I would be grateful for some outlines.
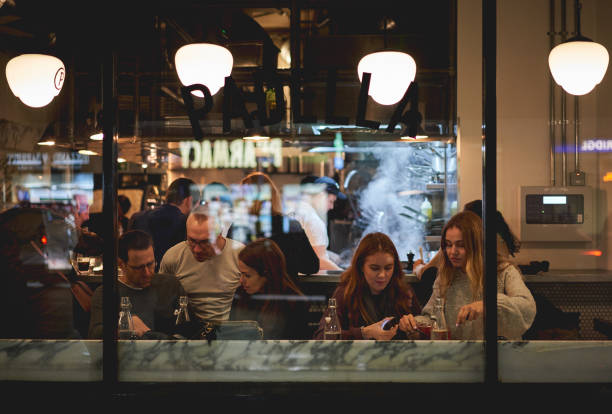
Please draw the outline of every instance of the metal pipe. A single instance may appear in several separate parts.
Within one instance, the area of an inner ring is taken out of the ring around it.
[[[574,100],[574,124],[575,146],[574,158],[575,162],[575,172],[579,171],[579,97],[575,95]],[[575,14],[575,35],[578,36],[580,35],[580,18],[581,6],[579,0],[575,0],[574,8]]]
[[[566,101],[567,95],[565,91],[561,89],[561,137],[562,159],[562,186],[566,187],[567,183],[567,160],[566,137],[567,116],[566,115]],[[566,39],[566,0],[561,0],[561,40],[563,43]]]
[[[549,73],[549,122],[550,158],[550,176],[551,186],[555,186],[556,182],[556,159],[555,152],[556,136],[555,113],[555,83],[551,73]],[[549,19],[550,23],[549,32],[549,46],[551,51],[555,46],[555,0],[550,0],[550,5],[549,9],[550,13]]]
[[[574,124],[575,146],[575,167],[574,171],[576,172],[580,170],[579,167],[579,97],[575,95],[574,100]]]

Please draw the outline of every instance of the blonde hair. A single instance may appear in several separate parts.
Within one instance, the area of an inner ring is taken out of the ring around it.
[[[464,211],[454,215],[443,228],[441,240],[443,255],[439,269],[438,274],[441,296],[444,297],[456,274],[455,269],[449,259],[445,246],[446,234],[449,229],[456,228],[461,231],[463,241],[466,253],[466,260],[465,271],[469,279],[473,298],[475,300],[479,299],[482,294],[483,284],[483,230],[481,218],[476,214],[470,211]]]
[[[266,185],[270,186],[271,200],[271,209],[272,215],[278,215],[282,214],[282,205],[280,193],[274,183],[269,176],[262,172],[253,172],[245,176],[241,181],[241,185],[255,185],[259,186]],[[261,200],[254,200],[250,210],[250,213],[254,215],[259,215],[262,204]]]

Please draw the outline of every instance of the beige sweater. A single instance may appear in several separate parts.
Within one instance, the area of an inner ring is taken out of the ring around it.
[[[531,293],[525,284],[521,274],[515,266],[510,265],[498,271],[497,302],[498,324],[498,335],[510,340],[520,340],[523,334],[532,325],[536,312],[536,305]],[[446,304],[443,299],[445,318],[450,330],[451,339],[472,340],[484,339],[483,318],[466,322],[458,326],[454,325],[460,308],[465,305],[473,302],[469,280],[467,274],[460,270],[456,270],[457,273],[446,294]],[[430,319],[433,314],[435,301],[438,296],[439,288],[439,282],[436,278],[432,295],[423,310],[421,316],[417,316],[417,319]],[[475,300],[481,300],[481,296]]]

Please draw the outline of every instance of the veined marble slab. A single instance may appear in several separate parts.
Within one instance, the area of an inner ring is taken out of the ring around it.
[[[406,382],[411,383],[462,382],[482,382],[484,378],[484,343],[479,341],[214,341],[119,341],[120,380],[128,382],[332,382]],[[609,382],[612,378],[612,341],[533,341],[529,342],[499,342],[500,377],[502,382]],[[0,381],[102,381],[102,342],[95,340],[57,340],[0,340]]]

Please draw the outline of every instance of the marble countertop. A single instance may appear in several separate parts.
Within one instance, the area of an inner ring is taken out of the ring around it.
[[[119,341],[120,381],[137,382],[374,382],[442,383],[455,382],[469,383],[482,382],[484,377],[484,343],[480,341],[240,341],[141,341]],[[499,343],[499,372],[502,382],[610,382],[612,378],[612,341],[522,341]],[[89,382],[102,380],[102,340],[0,340],[0,381],[68,381]]]

